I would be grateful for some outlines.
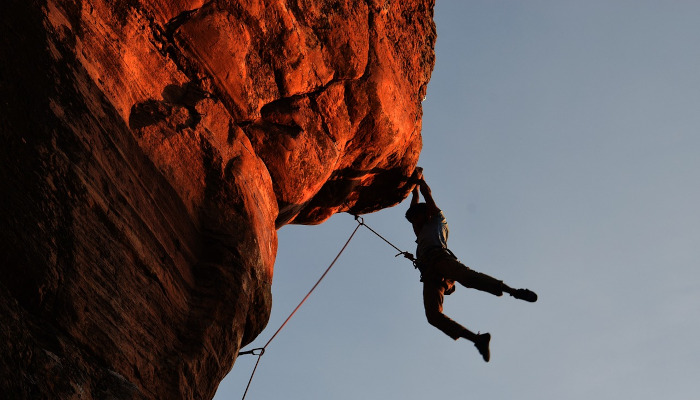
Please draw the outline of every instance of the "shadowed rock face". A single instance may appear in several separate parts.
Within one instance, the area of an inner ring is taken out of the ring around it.
[[[13,398],[211,398],[224,375],[231,369],[239,349],[254,339],[266,325],[271,305],[270,287],[277,244],[276,229],[288,223],[318,224],[337,212],[367,213],[396,204],[409,194],[406,177],[411,175],[421,149],[421,102],[433,66],[435,33],[432,17],[433,1],[271,0],[267,1],[135,0],[115,2],[103,0],[8,1],[0,18],[0,102],[0,186],[0,390]]]

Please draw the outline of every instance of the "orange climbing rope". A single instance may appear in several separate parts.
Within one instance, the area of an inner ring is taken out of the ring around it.
[[[401,250],[378,233],[373,229],[364,223],[364,219],[357,215],[353,215],[358,224],[339,252],[321,276],[305,296],[263,347],[251,349],[251,350],[239,352],[239,355],[245,355],[250,354],[259,356],[254,367],[242,398],[244,400],[246,396],[262,356],[270,344],[309,297],[316,288],[321,282],[347,247],[360,226],[364,226],[399,252],[396,256],[401,255],[413,262],[415,267],[415,259],[411,253]]]
[[[324,278],[333,266],[350,242],[359,228],[363,224],[358,221],[358,224],[344,245],[325,271],[306,295],[272,336],[263,347],[253,349],[248,351],[240,352],[239,355],[250,354],[257,355],[258,357],[242,398],[244,400],[256,371],[261,358],[268,346],[284,327],[316,288]]]

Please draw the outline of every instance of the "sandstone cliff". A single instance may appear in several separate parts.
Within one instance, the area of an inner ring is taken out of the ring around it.
[[[9,398],[118,399],[212,398],[219,382],[232,366],[238,351],[265,327],[271,306],[270,289],[277,243],[276,229],[287,223],[317,224],[338,212],[366,213],[396,204],[408,194],[406,179],[414,169],[421,147],[421,104],[433,65],[435,33],[432,17],[433,0],[270,0],[266,1],[140,0],[57,0],[35,1],[8,0],[0,18],[0,134],[0,258],[0,391]]]

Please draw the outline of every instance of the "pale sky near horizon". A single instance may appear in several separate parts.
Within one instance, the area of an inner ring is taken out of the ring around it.
[[[437,1],[435,16],[438,33],[435,67],[424,104],[422,166],[435,198],[450,224],[449,246],[466,265],[516,286],[534,289],[541,298],[533,304],[458,287],[445,301],[445,313],[472,330],[492,333],[492,362],[484,363],[470,341],[453,341],[425,321],[417,272],[390,247],[363,227],[321,285],[270,346],[261,361],[246,399],[384,399],[419,400],[447,397],[499,400],[620,400],[696,399],[700,390],[700,156],[700,1],[553,0],[549,1]],[[289,226],[281,228],[273,289],[273,311],[267,328],[249,348],[262,346],[326,269],[356,225],[352,217],[343,213],[318,226]],[[414,234],[403,217],[408,201],[396,207],[363,217],[367,223],[401,248],[415,252]],[[241,399],[256,358],[242,355],[219,388],[215,400]]]

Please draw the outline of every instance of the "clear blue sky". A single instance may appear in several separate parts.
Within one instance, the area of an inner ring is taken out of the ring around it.
[[[428,398],[614,400],[695,399],[700,392],[700,70],[700,1],[514,1],[438,1],[434,12],[438,33],[436,65],[424,104],[424,146],[420,161],[437,202],[450,223],[449,247],[470,267],[539,293],[540,300],[533,304],[461,288],[446,299],[445,313],[474,331],[491,332],[492,362],[484,363],[470,341],[453,341],[425,322],[418,273],[392,249],[363,228],[319,288],[272,344],[263,358],[246,399],[424,399]],[[280,229],[270,325],[251,347],[263,345],[325,269],[356,225],[351,216],[341,213],[319,227],[288,226]],[[403,216],[408,203],[364,217],[366,222],[404,249],[414,251],[414,236]],[[242,356],[219,388],[216,400],[241,399],[256,358]]]

